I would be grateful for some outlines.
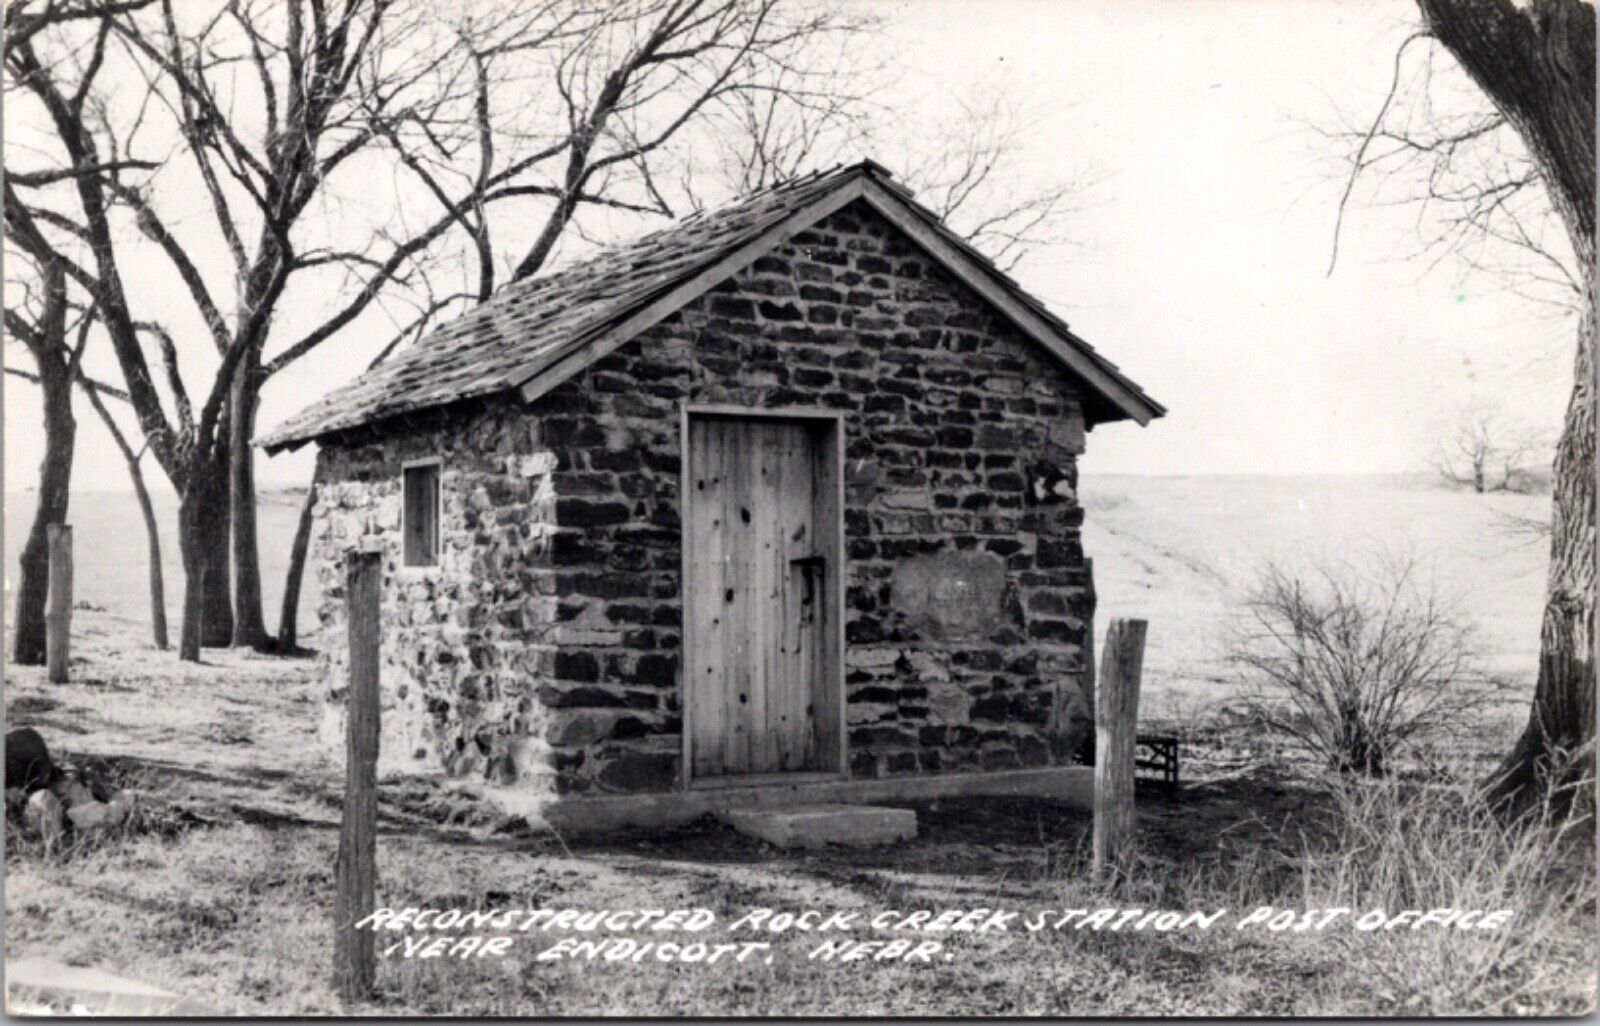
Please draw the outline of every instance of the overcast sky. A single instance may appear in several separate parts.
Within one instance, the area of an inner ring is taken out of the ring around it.
[[[1417,470],[1454,411],[1471,400],[1496,396],[1529,422],[1555,428],[1570,385],[1572,327],[1504,289],[1420,259],[1413,212],[1362,205],[1349,214],[1337,270],[1327,275],[1337,195],[1326,148],[1300,122],[1328,118],[1335,109],[1367,117],[1383,102],[1397,45],[1415,26],[1414,6],[1398,0],[1009,0],[914,0],[881,4],[904,75],[890,100],[910,132],[971,85],[1001,82],[1039,114],[1026,143],[1029,177],[1093,169],[1095,181],[1070,229],[1078,244],[1037,254],[1016,272],[1024,283],[1171,411],[1149,428],[1110,424],[1091,434],[1084,473],[1348,473]],[[266,390],[260,425],[273,425],[363,367],[384,338],[356,338],[309,359]],[[41,453],[38,404],[31,389],[7,378],[5,401],[6,488],[32,487]],[[124,466],[89,408],[80,403],[75,488],[125,487]],[[261,485],[302,484],[310,475],[310,451],[258,463]],[[896,152],[871,154],[893,170]]]

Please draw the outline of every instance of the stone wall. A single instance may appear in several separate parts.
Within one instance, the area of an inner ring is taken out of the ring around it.
[[[548,564],[554,530],[553,457],[540,441],[540,425],[510,400],[494,400],[457,416],[455,411],[427,418],[413,431],[389,434],[364,444],[325,446],[319,455],[319,485],[309,557],[320,576],[323,644],[319,668],[331,691],[321,733],[325,744],[342,744],[342,701],[347,662],[344,555],[353,548],[379,548],[384,552],[380,685],[382,697],[380,767],[443,772],[535,787],[553,775],[542,739],[549,721],[533,682],[550,678],[554,659],[549,636],[556,603]],[[400,566],[401,469],[406,460],[441,458],[440,556],[437,567],[409,568]]]
[[[1075,457],[1083,448],[1083,423],[1072,384],[1049,357],[860,204],[833,215],[523,410],[505,399],[365,444],[326,447],[316,541],[324,572],[324,620],[341,631],[342,580],[331,558],[364,536],[390,549],[384,667],[414,761],[523,787],[573,794],[675,787],[681,739],[678,480],[680,401],[846,410],[847,691],[851,775],[866,776],[1036,766],[1068,760],[1091,723],[1081,655],[1094,600],[1079,541]],[[399,471],[403,459],[441,455],[446,560],[436,571],[396,571]]]

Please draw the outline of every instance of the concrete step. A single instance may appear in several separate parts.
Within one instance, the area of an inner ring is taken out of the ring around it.
[[[917,834],[916,816],[912,810],[879,806],[840,804],[814,804],[772,808],[735,809],[722,812],[719,817],[739,832],[782,848],[819,848],[831,844],[851,846],[869,846],[887,844],[914,838]]]
[[[213,1017],[221,1013],[198,1001],[175,994],[143,982],[118,976],[99,968],[71,965],[41,957],[23,957],[9,960],[5,968],[6,1008],[9,1014],[27,1016],[56,1014],[52,1009],[72,1009],[74,1014],[122,1017]]]

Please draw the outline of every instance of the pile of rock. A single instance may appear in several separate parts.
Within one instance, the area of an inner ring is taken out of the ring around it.
[[[38,839],[50,848],[69,840],[92,837],[124,828],[134,821],[138,811],[135,794],[110,785],[104,778],[81,769],[59,766],[52,760],[41,736],[29,727],[8,732],[5,739],[5,796],[7,821],[19,827],[24,835]]]

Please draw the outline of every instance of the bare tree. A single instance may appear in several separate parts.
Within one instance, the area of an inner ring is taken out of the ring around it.
[[[594,7],[564,3],[509,9],[504,17],[469,12],[451,25],[455,45],[441,65],[463,88],[437,91],[444,98],[426,117],[388,117],[375,122],[374,135],[420,193],[433,203],[428,237],[451,226],[464,244],[462,285],[455,293],[427,293],[373,363],[424,332],[438,317],[467,303],[486,301],[502,282],[528,278],[548,267],[569,232],[593,239],[581,221],[588,212],[635,227],[641,219],[673,216],[694,202],[693,182],[704,173],[693,156],[707,141],[742,132],[756,133],[858,105],[844,60],[831,61],[872,23],[862,15],[836,9],[811,10],[786,0],[636,0]],[[366,286],[328,322],[264,361],[262,374],[268,378],[334,336],[376,294]],[[291,553],[278,640],[280,648],[293,648],[296,634],[292,613],[303,575],[305,547],[297,543]],[[301,527],[308,530],[315,484],[301,513]],[[762,112],[752,123],[743,119],[756,107]],[[489,210],[504,210],[496,224]]]
[[[915,192],[918,200],[1004,270],[1012,270],[1034,250],[1072,242],[1068,224],[1089,184],[1083,172],[1057,167],[1048,178],[1031,182],[1023,162],[1026,142],[1035,134],[1038,117],[997,87],[954,98],[945,117],[921,134],[902,177]]]
[[[185,490],[180,516],[193,529],[223,523],[222,537],[231,537],[232,599],[230,641],[237,646],[265,647],[268,639],[262,615],[251,438],[262,385],[276,368],[262,363],[281,303],[303,297],[297,286],[329,266],[360,275],[354,310],[312,329],[327,337],[358,314],[389,285],[409,285],[422,271],[424,252],[450,225],[441,217],[400,241],[380,237],[346,250],[307,235],[315,204],[335,189],[341,170],[352,169],[377,137],[377,126],[387,117],[430,118],[451,95],[434,89],[439,57],[429,49],[429,20],[381,1],[332,8],[317,0],[281,5],[235,1],[206,10],[178,9],[164,0],[157,13],[110,16],[106,22],[144,88],[141,110],[151,110],[149,135],[180,144],[209,203],[209,226],[224,243],[231,262],[231,304],[220,301],[194,256],[196,241],[164,213],[159,190],[112,184],[111,198],[129,208],[145,243],[167,260],[225,365],[210,393],[222,412],[197,450],[204,469]],[[188,530],[179,533],[188,577],[227,578],[229,561],[196,551],[202,542]],[[193,659],[198,645],[184,642],[180,654]]]
[[[1332,143],[1342,164],[1344,191],[1336,225],[1332,260],[1337,262],[1339,237],[1348,202],[1363,184],[1374,206],[1409,208],[1415,215],[1421,256],[1433,267],[1448,261],[1464,274],[1483,276],[1561,317],[1582,312],[1584,278],[1534,161],[1513,124],[1472,81],[1445,48],[1431,34],[1418,31],[1397,48],[1391,85],[1376,118],[1364,120],[1336,114],[1331,125],[1314,125],[1312,129]]]
[[[66,522],[76,429],[70,396],[75,378],[92,388],[80,366],[95,316],[72,298],[88,282],[71,259],[68,245],[51,236],[51,228],[64,226],[76,234],[79,226],[46,210],[33,209],[22,200],[21,192],[76,180],[81,168],[41,167],[12,162],[16,147],[8,141],[3,189],[8,275],[4,316],[6,335],[25,346],[36,369],[33,375],[7,364],[7,373],[35,382],[42,392],[45,445],[34,521],[21,556],[13,656],[19,664],[39,664],[45,660],[45,607],[48,583],[47,527]],[[18,46],[27,46],[36,34],[94,18],[94,13],[69,3],[49,3],[34,9],[18,3],[7,10],[4,57],[8,65]],[[54,97],[64,117],[82,117],[89,99],[87,87]],[[104,50],[97,46],[87,59],[89,71],[79,71],[92,77]],[[116,171],[115,162],[102,165],[95,160],[94,171]],[[8,79],[6,92],[11,95],[13,83]],[[68,325],[76,312],[76,326]]]
[[[45,658],[44,615],[48,578],[47,532],[49,524],[65,522],[77,427],[72,411],[70,385],[76,384],[109,432],[127,465],[147,532],[152,639],[157,649],[166,649],[168,641],[158,527],[140,466],[143,450],[135,452],[104,402],[106,398],[127,402],[126,392],[90,377],[83,369],[83,359],[95,321],[95,310],[72,302],[61,271],[47,269],[42,276],[45,297],[42,310],[30,315],[32,287],[28,280],[12,279],[11,300],[5,311],[7,334],[27,347],[36,368],[32,373],[7,363],[5,373],[41,387],[46,443],[34,524],[23,552],[17,603],[17,622],[13,659],[20,664],[40,664]],[[41,240],[27,232],[24,220],[21,233],[7,239],[18,247],[9,255],[13,264],[30,265],[30,245],[36,253]],[[76,318],[73,344],[68,348],[64,309]]]
[[[373,312],[387,315],[397,326],[396,341],[422,333],[433,318],[467,300],[487,298],[504,270],[523,278],[545,266],[567,226],[586,208],[662,214],[670,207],[654,185],[655,167],[682,131],[744,92],[767,89],[770,69],[797,66],[800,52],[847,33],[860,19],[802,10],[776,0],[652,0],[607,6],[557,2],[492,9],[362,0],[335,7],[318,0],[280,4],[235,0],[203,7],[161,3],[85,5],[75,20],[17,34],[7,57],[8,77],[37,101],[58,137],[57,166],[69,169],[81,215],[70,220],[94,258],[93,285],[151,450],[182,495],[180,540],[191,593],[234,575],[231,611],[186,601],[184,658],[197,657],[201,624],[227,612],[232,643],[263,646],[251,438],[264,383]],[[137,347],[117,252],[151,254],[165,263],[220,363],[197,417],[191,420],[177,350],[162,353],[168,372],[165,398]],[[543,205],[533,237],[491,235],[488,208],[513,201]],[[458,266],[445,242],[459,233],[475,271],[470,288],[436,288],[439,268]],[[283,303],[332,312],[273,346]],[[141,88],[134,97],[112,97],[96,77],[109,60]],[[222,241],[231,264],[225,283],[197,256],[210,238]],[[330,217],[321,205],[358,193],[364,217]],[[400,175],[390,196],[373,196],[374,167]],[[198,191],[206,207],[200,228],[178,213]],[[140,234],[132,243],[111,229],[121,210]],[[205,538],[232,537],[231,554],[204,550]],[[23,0],[23,20],[55,9]],[[89,99],[86,110],[70,110],[68,94]]]
[[[565,235],[585,210],[624,220],[624,232],[648,217],[672,217],[692,206],[694,181],[704,173],[695,152],[731,134],[758,133],[862,102],[850,83],[847,62],[830,63],[829,56],[847,50],[872,21],[847,10],[809,8],[788,0],[633,0],[591,8],[557,5],[558,25],[531,44],[522,35],[467,20],[457,26],[473,86],[469,108],[456,115],[467,131],[449,137],[434,124],[396,123],[384,134],[396,157],[447,211],[463,206],[451,196],[474,195],[458,219],[472,243],[474,299],[484,301],[499,281],[530,278],[548,265]],[[514,209],[533,209],[529,231],[492,233],[482,210],[503,199]]]
[[[1432,459],[1434,469],[1445,482],[1470,487],[1477,493],[1521,491],[1530,487],[1546,443],[1540,433],[1518,422],[1496,404],[1480,402],[1463,409],[1449,437],[1438,445]]]
[[[44,224],[87,255],[72,275],[95,296],[148,446],[180,494],[180,540],[187,581],[181,657],[197,659],[200,643],[262,643],[249,432],[263,370],[261,354],[291,276],[341,264],[370,271],[353,301],[301,343],[301,354],[350,320],[388,283],[403,281],[427,246],[453,224],[444,216],[378,255],[309,246],[291,235],[327,181],[376,138],[372,122],[402,105],[414,116],[420,104],[443,102],[433,92],[416,101],[405,89],[436,67],[437,58],[416,43],[416,22],[384,23],[388,3],[345,5],[335,17],[315,0],[282,8],[234,3],[204,11],[199,24],[181,24],[174,4],[85,4],[70,8],[52,3],[13,5],[6,57],[7,85],[14,94],[32,97],[49,140],[28,147],[53,159],[54,166],[18,182],[37,191],[27,201],[7,191],[8,223],[24,217]],[[167,265],[219,360],[197,414],[190,400],[173,332],[157,330],[165,396],[143,352],[121,269],[124,262],[150,263],[146,254]],[[232,264],[232,314],[225,313],[196,242],[163,212],[155,173],[130,182],[127,174],[169,167],[186,155]],[[256,69],[258,122],[237,108],[236,57],[216,42],[225,27]],[[239,574],[238,617],[228,601],[230,508]],[[374,63],[383,45],[406,54],[390,68]],[[252,148],[229,117],[259,129]],[[110,89],[105,82],[142,82],[143,90]],[[137,237],[119,231],[119,215],[132,221]],[[158,159],[127,158],[139,146]]]
[[[92,309],[83,312],[77,328],[78,341],[67,364],[72,378],[95,411],[124,459],[141,513],[147,536],[152,641],[157,649],[165,650],[169,645],[165,603],[164,573],[161,562],[159,528],[141,466],[145,448],[135,451],[105,402],[108,397],[126,403],[127,393],[106,383],[90,378],[82,369],[82,348],[93,325],[93,313]],[[7,365],[6,373],[42,386],[44,376]],[[70,453],[44,475],[53,478],[70,472],[72,460]],[[47,444],[47,451],[63,452],[63,446]],[[56,411],[62,407],[62,400],[57,399]],[[65,406],[70,413],[70,397]]]
[[[8,282],[4,321],[7,335],[25,346],[36,370],[31,375],[7,364],[7,372],[38,384],[42,395],[45,453],[40,469],[38,499],[31,528],[22,551],[14,611],[13,660],[22,665],[43,665],[46,654],[45,610],[48,588],[48,528],[66,521],[76,428],[71,405],[71,387],[87,338],[87,316],[76,329],[77,342],[73,343],[68,278],[53,249],[24,222],[12,227],[8,217],[8,265],[32,264],[32,281],[17,277]]]
[[[1574,386],[1555,460],[1551,561],[1541,636],[1540,668],[1528,725],[1493,783],[1492,798],[1519,807],[1550,790],[1593,779],[1595,724],[1596,488],[1595,329],[1595,143],[1596,91],[1595,8],[1578,0],[1539,0],[1524,8],[1505,0],[1419,0],[1427,27],[1456,58],[1520,134],[1538,170],[1577,259],[1584,310],[1579,324]]]
[[[318,491],[318,483],[314,478],[309,486],[298,517],[296,530],[291,545],[290,559],[281,600],[276,649],[279,653],[291,655],[301,652],[298,640],[298,608],[303,582],[303,578]]]
[[[1543,195],[1526,210],[1548,204],[1573,260],[1544,260],[1575,301],[1578,318],[1574,383],[1554,461],[1551,554],[1538,675],[1527,727],[1489,786],[1490,799],[1512,810],[1529,808],[1554,791],[1570,797],[1583,791],[1569,786],[1593,779],[1595,731],[1596,480],[1595,339],[1595,8],[1582,0],[1536,0],[1522,6],[1507,0],[1418,0],[1424,29],[1401,46],[1390,95],[1354,155],[1351,180],[1341,203],[1341,214],[1358,175],[1372,166],[1372,141],[1382,137],[1409,47],[1418,41],[1437,43],[1456,63],[1492,107],[1492,114],[1442,134],[1434,146],[1414,147],[1435,168],[1434,181],[1446,175],[1438,161],[1464,151],[1466,145],[1497,133],[1520,142],[1521,161],[1536,174],[1519,173],[1510,161],[1499,175],[1475,178],[1461,195],[1472,214],[1459,222],[1484,238],[1534,239],[1538,251],[1557,236],[1528,227],[1526,219],[1504,220],[1511,197]]]
[[[225,388],[209,395],[197,421],[193,419],[174,351],[163,350],[163,364],[178,416],[170,420],[143,348],[140,329],[131,312],[118,258],[118,236],[112,226],[113,206],[126,187],[124,175],[154,170],[154,162],[125,157],[127,137],[138,125],[120,135],[105,130],[104,108],[94,89],[106,67],[116,14],[137,9],[137,4],[76,5],[23,2],[10,8],[4,58],[8,99],[8,164],[15,154],[29,152],[46,165],[21,175],[8,166],[4,213],[11,237],[35,236],[54,252],[62,273],[91,297],[99,320],[106,329],[142,431],[158,461],[184,497],[188,544],[186,566],[195,570],[185,604],[197,614],[186,618],[198,628],[203,560],[198,541],[206,535],[195,514],[206,508],[196,501],[206,481],[215,479],[213,444],[225,402]],[[33,100],[32,114],[38,127],[18,144],[16,106],[24,97]],[[237,351],[224,353],[218,379],[227,381],[238,358]]]

